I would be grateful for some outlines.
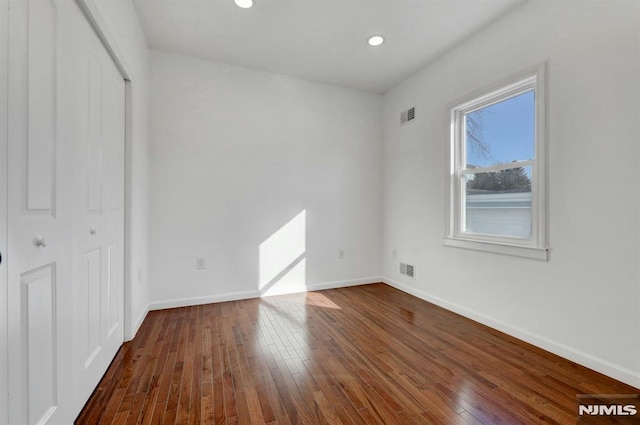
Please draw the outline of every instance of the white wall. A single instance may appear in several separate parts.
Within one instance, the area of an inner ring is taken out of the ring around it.
[[[638,96],[640,92],[639,9],[638,2],[536,0],[523,5],[456,48],[384,96],[384,236],[383,253],[384,273],[392,284],[615,377],[640,387],[640,207],[640,193],[638,126],[640,115]],[[449,103],[534,64],[549,60],[549,178],[550,262],[444,247],[446,173],[445,154],[448,138],[448,108]],[[400,111],[416,105],[416,122],[402,128],[398,125]],[[416,265],[416,280],[404,278],[397,272],[399,259]],[[398,260],[391,254],[397,248]]]
[[[131,0],[93,0],[110,34],[123,54],[130,73],[132,106],[131,137],[130,149],[127,153],[130,192],[127,199],[131,213],[130,231],[131,239],[130,265],[125,281],[130,283],[124,288],[127,292],[125,308],[125,323],[129,325],[125,330],[125,339],[133,338],[147,311],[149,301],[148,256],[148,120],[149,64],[149,49],[135,9]]]
[[[161,52],[151,51],[150,240],[151,299],[153,308],[256,296],[268,289],[269,293],[282,292],[379,279],[381,243],[381,96],[308,82],[292,78]],[[206,269],[196,270],[197,257],[205,258]],[[344,249],[344,259],[338,259],[339,249]]]

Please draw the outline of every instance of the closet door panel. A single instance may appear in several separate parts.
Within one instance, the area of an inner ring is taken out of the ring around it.
[[[68,230],[71,191],[62,175],[69,169],[68,140],[61,144],[58,132],[60,101],[58,94],[58,29],[60,24],[58,2],[51,0],[12,0],[9,14],[8,139],[8,272],[9,406],[9,423],[36,425],[64,423],[71,419],[69,410],[60,403],[71,394],[69,383],[59,378],[70,373],[70,320],[60,313],[71,296],[70,261],[70,236]]]
[[[104,47],[86,22],[80,30],[82,41],[78,47],[78,71],[75,81],[81,89],[76,96],[75,115],[78,121],[78,147],[75,157],[74,169],[78,179],[77,193],[82,199],[73,222],[75,241],[74,258],[79,258],[74,269],[76,301],[75,306],[77,321],[77,344],[80,348],[77,375],[76,398],[79,403],[88,398],[104,373],[123,342],[124,255],[123,251],[124,227],[123,213],[124,209],[125,87],[124,80]]]
[[[21,278],[23,309],[24,316],[22,333],[26,344],[26,365],[28,380],[28,408],[27,415],[29,424],[47,423],[49,417],[53,415],[57,406],[58,380],[56,356],[57,349],[56,282],[55,264],[50,264],[23,274]]]
[[[26,99],[27,103],[25,134],[26,146],[26,183],[23,194],[26,212],[31,214],[48,215],[55,215],[56,175],[56,109],[57,31],[57,16],[55,4],[51,1],[32,1],[28,2],[27,59],[27,73],[26,77],[27,91]]]

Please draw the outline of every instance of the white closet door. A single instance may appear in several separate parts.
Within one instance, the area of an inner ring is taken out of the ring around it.
[[[124,231],[124,180],[125,90],[124,81],[111,59],[89,26],[85,25],[82,43],[77,46],[81,52],[79,69],[75,76],[76,84],[85,89],[79,93],[76,115],[79,121],[80,146],[75,164],[81,199],[74,225],[78,243],[74,257],[78,259],[75,265],[76,298],[75,309],[79,362],[79,382],[77,397],[81,403],[89,396],[104,373],[123,341],[123,284],[124,276],[123,253]]]
[[[69,174],[69,140],[60,137],[59,113],[66,107],[59,96],[57,75],[63,69],[57,56],[59,23],[57,3],[51,0],[12,0],[9,19],[9,99],[8,124],[9,146],[8,154],[9,248],[8,275],[10,424],[64,424],[73,419],[64,401],[71,397],[71,385],[68,378],[72,369],[70,357],[72,317],[67,313],[72,296],[70,259],[71,237],[68,228],[71,212],[72,180]]]
[[[123,262],[124,154],[124,81],[74,0],[11,0],[9,15],[8,207],[9,251],[8,274],[9,424],[70,425],[123,342]]]

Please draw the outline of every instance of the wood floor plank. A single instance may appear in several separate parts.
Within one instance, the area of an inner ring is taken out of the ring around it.
[[[383,284],[355,287],[156,311],[149,313],[134,340],[124,344],[75,423],[79,425],[202,425],[429,424],[575,424],[578,394],[640,394],[638,390]]]

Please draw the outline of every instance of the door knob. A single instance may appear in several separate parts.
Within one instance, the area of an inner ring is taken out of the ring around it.
[[[38,237],[34,239],[34,244],[36,247],[43,248],[47,247],[47,243],[45,239],[42,237]]]

